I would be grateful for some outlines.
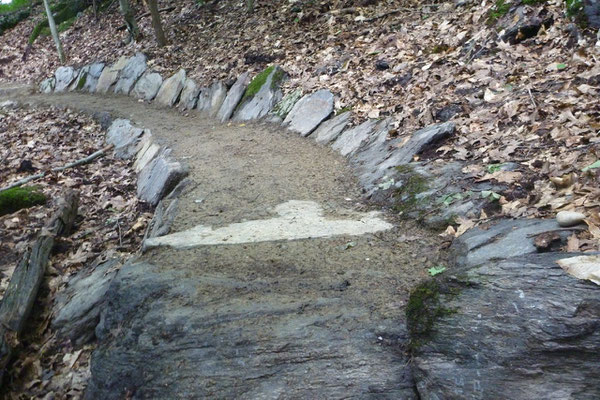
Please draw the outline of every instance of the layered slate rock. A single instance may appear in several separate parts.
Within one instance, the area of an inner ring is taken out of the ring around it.
[[[114,92],[117,94],[121,94],[128,95],[138,80],[140,78],[147,68],[145,55],[141,53],[137,53],[128,60],[126,66],[120,71],[119,78],[115,86]]]
[[[241,75],[238,78],[231,88],[229,90],[216,116],[217,116],[218,120],[222,122],[229,120],[242,97],[249,83],[249,74],[250,73],[246,72]]]
[[[415,155],[419,154],[426,149],[451,135],[456,127],[452,122],[435,125],[419,130],[412,134],[409,140],[405,142],[405,138],[402,137],[390,140],[387,139],[387,129],[372,133],[373,139],[360,146],[352,161],[359,173],[361,183],[368,191],[372,190],[375,184],[387,174],[391,168],[410,163]],[[357,134],[348,136],[349,142],[344,144],[343,150],[347,150],[351,142],[356,149],[356,144],[363,136]]]
[[[572,231],[565,230],[554,220],[527,219],[529,220],[503,220],[492,226],[485,229],[477,228],[471,229],[456,240],[453,246],[457,262],[462,265],[481,265],[489,260],[515,257],[535,253],[536,249],[533,238],[537,235],[548,232],[556,232],[564,244]]]
[[[279,66],[273,66],[268,68],[253,79],[246,90],[242,99],[235,112],[233,119],[236,121],[244,121],[262,118],[282,99],[283,95],[280,87],[281,83],[286,76],[285,72]]]
[[[127,65],[128,57],[122,56],[116,63],[111,66],[105,67],[102,72],[98,80],[96,87],[95,92],[105,94],[109,92],[114,86],[118,79],[120,71]]]
[[[158,93],[163,82],[163,78],[159,73],[153,72],[146,72],[137,82],[134,87],[131,93],[132,93],[134,97],[148,101],[150,101],[154,99]]]
[[[597,371],[600,348],[600,311],[599,288],[591,282],[572,278],[557,265],[556,260],[576,255],[560,253],[531,253],[508,259],[488,259],[475,263],[461,263],[443,274],[444,278],[425,283],[414,290],[407,306],[408,323],[413,351],[412,364],[417,389],[421,399],[594,399],[600,397],[600,376]],[[468,258],[463,252],[461,258]]]
[[[325,289],[329,283],[323,283],[322,295],[316,303],[296,297],[288,291],[310,290],[304,280],[295,275],[293,281],[282,284],[282,276],[264,277],[251,281],[230,273],[216,273],[198,274],[185,268],[169,268],[140,261],[133,261],[121,267],[106,296],[107,302],[96,332],[100,342],[91,359],[91,377],[86,395],[90,399],[120,400],[128,393],[134,393],[136,398],[172,398],[175,392],[178,398],[258,399],[269,398],[312,399],[336,399],[343,398],[416,400],[412,378],[402,348],[407,339],[405,327],[396,318],[378,319],[375,326],[370,326],[372,310],[360,302],[341,298],[338,290]],[[267,288],[278,287],[276,294]]]
[[[362,144],[368,141],[378,124],[378,120],[368,120],[351,129],[346,130],[332,145],[333,149],[340,152],[342,155],[346,156],[351,154],[358,150]]]
[[[155,101],[161,105],[170,107],[174,105],[179,99],[182,91],[185,84],[186,78],[186,73],[184,69],[180,69],[178,72],[164,81],[156,97]]]
[[[105,296],[110,284],[116,273],[121,262],[120,258],[112,258],[104,262],[97,262],[83,269],[70,279],[67,287],[57,295],[54,308],[55,314],[52,323],[53,328],[62,339],[70,339],[74,345],[82,345],[92,340],[95,335],[94,331],[100,319],[100,306],[105,300]]]
[[[40,85],[40,92],[47,94],[53,92],[55,87],[56,82],[56,78],[54,77],[49,77],[41,82]]]
[[[142,135],[144,135],[144,130],[133,126],[129,120],[121,119],[116,119],[111,125],[107,131],[106,136],[106,142],[114,145],[114,153],[118,158],[129,159],[133,157],[139,150],[139,145]]]
[[[139,144],[137,145],[138,151],[135,157],[134,165],[133,166],[136,173],[138,173],[151,161],[160,153],[161,147],[153,141],[153,137],[151,133],[147,131],[141,138]]]
[[[87,73],[85,77],[85,81],[80,89],[87,92],[94,92],[105,65],[104,63],[97,62],[85,67]]]
[[[194,80],[188,77],[185,82],[184,86],[182,90],[181,97],[179,103],[179,107],[183,110],[190,110],[196,107],[200,90],[200,88]]]
[[[288,93],[282,98],[280,102],[275,105],[271,111],[268,120],[272,122],[282,123],[283,121],[292,109],[302,96],[302,90],[298,88],[293,91]]]
[[[73,67],[66,66],[62,66],[56,69],[55,76],[55,92],[62,92],[66,91],[71,84],[77,77],[77,71],[75,71]]]
[[[296,103],[285,119],[283,123],[287,128],[304,136],[307,136],[314,131],[320,123],[332,113],[333,109],[333,104],[334,98],[332,93],[327,90],[323,89],[311,94],[305,96]]]
[[[213,83],[210,87],[201,89],[201,92],[198,99],[197,106],[198,111],[202,112],[209,116],[214,117],[216,116],[227,95],[227,88],[225,84],[221,80]]]
[[[155,206],[163,198],[171,192],[175,186],[188,174],[185,168],[178,162],[174,160],[169,156],[169,152],[165,151],[157,156],[144,167],[139,174],[137,184],[137,194],[140,199],[149,203]]]
[[[344,112],[324,122],[312,133],[311,137],[318,143],[324,145],[328,144],[336,139],[341,134],[348,124],[350,122],[352,114],[349,112]]]

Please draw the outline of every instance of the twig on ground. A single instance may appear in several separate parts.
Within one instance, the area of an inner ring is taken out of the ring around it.
[[[49,171],[45,171],[22,179],[15,182],[3,188],[0,188],[0,193],[7,190],[11,189],[15,187],[21,186],[32,181],[43,178],[49,172],[60,172],[65,170],[71,168],[82,165],[87,164],[100,157],[105,155],[107,151],[111,149],[114,146],[111,144],[96,152],[86,157],[71,163],[65,165],[61,167],[54,168]]]

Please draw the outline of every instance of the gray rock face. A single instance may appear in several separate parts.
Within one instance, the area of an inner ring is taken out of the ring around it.
[[[599,29],[600,27],[600,0],[584,0],[583,5],[583,12],[587,19],[588,27]]]
[[[47,94],[53,92],[55,87],[56,81],[55,77],[51,77],[44,80],[40,83],[40,92]]]
[[[147,130],[142,137],[137,147],[138,151],[135,157],[134,165],[133,166],[137,174],[151,161],[160,153],[161,148],[158,144],[154,142],[152,134]]]
[[[357,143],[365,136],[361,133],[350,135],[344,145],[344,150],[359,148],[353,160],[353,164],[357,167],[362,185],[370,191],[376,182],[388,173],[391,168],[410,163],[415,155],[419,154],[431,144],[447,137],[454,132],[455,126],[452,122],[435,125],[416,131],[406,143],[402,144],[404,138],[399,138],[387,141],[387,128],[378,127],[375,132],[369,135],[375,137],[367,142],[363,139],[364,146]]]
[[[352,114],[349,112],[344,112],[328,120],[323,122],[313,133],[311,137],[315,139],[317,143],[324,145],[328,144],[336,139],[341,134],[348,124],[350,122]]]
[[[186,81],[186,73],[184,69],[180,69],[177,73],[172,76],[164,81],[156,97],[155,101],[163,106],[167,106],[171,107],[178,101]]]
[[[543,220],[529,219],[527,220],[503,220],[485,230],[478,228],[472,229],[461,236],[454,242],[453,247],[458,263],[466,265],[479,265],[494,259],[501,259],[537,253],[533,237],[544,232],[556,231],[564,242],[571,232],[563,230],[555,220]]]
[[[69,86],[68,89],[70,91],[80,90],[82,88],[86,81],[89,69],[89,66],[84,66],[77,72],[77,76]]]
[[[156,157],[143,168],[138,176],[137,189],[137,194],[140,199],[149,203],[155,206],[163,198],[187,175],[187,172],[179,162],[172,160],[166,152]]]
[[[95,263],[77,273],[69,282],[69,286],[57,296],[54,308],[56,310],[52,325],[60,337],[69,339],[76,345],[85,344],[94,338],[94,331],[100,319],[100,304],[105,301],[105,295],[111,281],[115,276],[121,260],[116,257],[102,263]]]
[[[120,71],[119,78],[115,86],[114,92],[117,94],[121,94],[128,95],[138,80],[140,78],[147,68],[145,55],[141,53],[138,53],[129,59],[125,67]]]
[[[56,69],[55,76],[55,92],[63,92],[67,90],[69,86],[77,77],[77,72],[71,67],[62,66]]]
[[[239,76],[234,84],[229,90],[217,114],[217,118],[222,122],[229,120],[242,97],[248,85],[249,81],[249,73],[247,72]]]
[[[125,159],[130,159],[138,152],[138,148],[141,138],[144,133],[144,130],[133,126],[129,120],[122,119],[118,119],[113,121],[106,134],[106,142],[115,146],[114,149],[115,154],[118,158]]]
[[[275,105],[271,112],[271,115],[273,120],[277,119],[281,123],[289,113],[302,96],[302,89],[297,89],[283,96],[280,102]]]
[[[154,99],[159,91],[161,86],[163,82],[161,75],[155,72],[146,73],[138,80],[133,89],[132,93],[136,98],[145,100],[150,101]]]
[[[334,98],[332,93],[324,89],[305,96],[297,102],[284,120],[283,124],[289,129],[295,132],[299,133],[303,136],[307,136],[314,131],[320,123],[332,113],[333,109],[333,104]]]
[[[600,375],[596,374],[600,349],[600,306],[597,285],[571,277],[556,264],[557,259],[571,257],[575,254],[542,253],[522,256],[505,260],[487,261],[480,264],[460,264],[446,273],[444,278],[428,284],[422,291],[414,292],[409,305],[409,329],[414,348],[412,362],[414,378],[421,399],[595,399],[600,397]],[[418,293],[424,306],[420,306],[414,293]]]
[[[93,92],[96,90],[96,86],[104,68],[106,64],[102,63],[94,63],[86,67],[87,71],[87,75],[85,81],[81,90],[88,92]]]
[[[118,78],[121,71],[127,64],[129,58],[122,56],[116,63],[111,66],[104,68],[98,80],[95,90],[98,93],[106,94],[113,88]]]
[[[196,107],[197,102],[200,91],[200,88],[193,79],[188,78],[185,82],[181,95],[179,106],[182,110],[190,110]]]
[[[173,269],[138,261],[126,264],[119,271],[106,296],[107,302],[96,331],[100,342],[92,357],[91,366],[92,376],[85,396],[90,399],[121,400],[126,392],[135,393],[135,398],[170,399],[175,392],[177,398],[260,399],[279,398],[302,399],[335,399],[353,397],[359,399],[391,399],[416,400],[412,378],[400,344],[407,340],[405,327],[394,320],[381,320],[378,327],[366,327],[357,322],[357,313],[365,319],[368,312],[355,305],[343,303],[345,315],[339,315],[340,300],[323,297],[317,305],[290,299],[279,294],[274,303],[262,298],[256,301],[247,301],[247,295],[238,298],[239,292],[250,284],[239,277],[214,274],[194,276],[182,269]],[[212,300],[203,292],[206,288],[220,291],[223,295]],[[270,286],[273,280],[258,284]],[[339,330],[340,323],[347,329]]]
[[[351,129],[346,130],[342,135],[338,137],[336,141],[332,144],[332,148],[345,156],[349,155],[357,151],[361,145],[369,140],[378,123],[376,120],[368,120],[363,123]]]
[[[270,110],[281,100],[283,96],[280,85],[285,76],[285,72],[280,68],[276,66],[270,72],[262,85],[254,95],[247,92],[254,87],[252,85],[258,85],[263,78],[261,75],[266,73],[266,71],[260,74],[251,82],[234,114],[233,120],[238,121],[244,121],[262,118],[267,115]]]
[[[208,88],[201,89],[197,105],[197,109],[201,112],[212,117],[215,117],[220,109],[227,95],[227,89],[226,85],[222,82],[218,81],[219,82],[215,82]]]

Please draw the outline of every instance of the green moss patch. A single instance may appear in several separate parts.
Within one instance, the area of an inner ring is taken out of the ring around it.
[[[395,211],[404,214],[417,209],[417,205],[424,202],[429,202],[429,198],[418,195],[429,190],[429,179],[416,172],[409,165],[395,167],[399,173],[406,175],[405,181],[401,188],[397,189],[395,196],[397,200],[394,206]]]
[[[45,195],[39,191],[39,187],[32,186],[30,187],[17,187],[0,192],[0,216],[12,213],[22,209],[45,204],[47,200]]]
[[[458,288],[446,288],[436,279],[431,279],[422,283],[412,290],[406,308],[407,327],[410,334],[410,348],[414,350],[421,346],[424,342],[431,337],[436,320],[442,317],[456,313],[457,309],[452,309],[444,306],[443,298],[442,294],[449,294],[452,298],[459,294]]]
[[[488,15],[487,23],[491,25],[508,13],[511,7],[511,3],[507,3],[503,0],[497,0],[494,6],[490,11]]]
[[[250,98],[257,94],[266,82],[269,76],[273,71],[275,67],[274,66],[270,66],[262,72],[257,75],[250,83],[247,88],[244,94],[244,99]]]

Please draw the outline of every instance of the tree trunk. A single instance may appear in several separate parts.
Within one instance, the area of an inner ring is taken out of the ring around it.
[[[61,64],[66,64],[66,59],[58,33],[58,32],[52,13],[51,8],[50,10],[49,0],[43,0],[47,16],[49,27],[54,41],[56,46],[59,58]]]
[[[163,29],[161,21],[157,4],[157,0],[148,0],[147,4],[152,18],[152,23],[155,33],[156,38],[159,45],[161,47],[165,46],[167,43]]]
[[[133,12],[129,3],[129,0],[119,0],[120,7],[121,13],[123,16],[128,30],[133,40],[137,41],[140,35],[139,29]]]

